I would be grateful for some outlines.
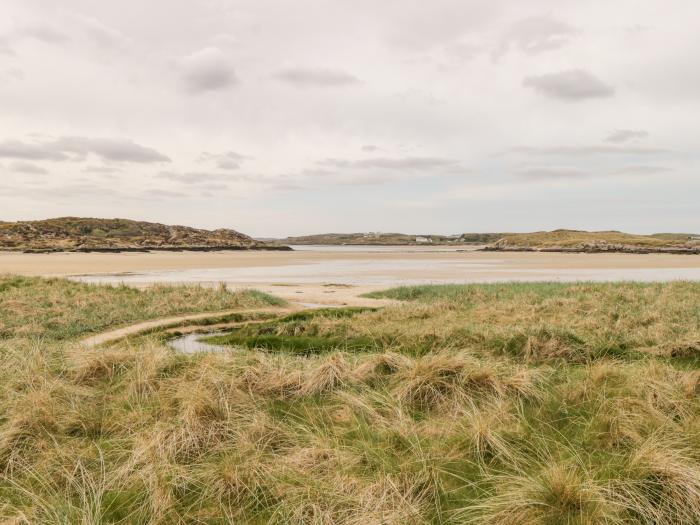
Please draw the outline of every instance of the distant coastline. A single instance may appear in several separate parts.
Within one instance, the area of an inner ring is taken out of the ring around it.
[[[201,252],[255,250],[290,251],[290,246],[256,240],[249,236],[232,229],[207,230],[175,225],[169,225],[124,219],[105,219],[70,217],[34,221],[0,222],[0,252],[48,253],[59,252],[94,252],[107,253],[169,251],[192,251]]]
[[[276,242],[294,245],[349,246],[458,246],[472,247],[479,246],[478,250],[496,252],[542,252],[581,253],[622,253],[645,254],[661,253],[670,254],[700,254],[700,235],[680,233],[664,233],[648,235],[639,235],[613,231],[593,232],[563,229],[545,232],[521,233],[467,233],[459,235],[413,235],[393,233],[358,233],[342,234],[332,233],[275,239]]]
[[[584,254],[588,253],[592,254],[611,253],[648,254],[655,254],[700,255],[700,247],[679,248],[671,247],[652,248],[648,247],[618,245],[608,246],[593,246],[569,247],[533,247],[525,246],[521,247],[515,246],[485,246],[479,249],[480,251],[495,252],[529,252],[552,253],[579,253]]]

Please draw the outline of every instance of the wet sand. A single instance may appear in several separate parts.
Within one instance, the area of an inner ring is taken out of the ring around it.
[[[331,247],[305,247],[295,252],[170,252],[107,254],[93,253],[66,253],[42,254],[0,253],[0,273],[51,276],[66,276],[89,282],[124,283],[136,286],[145,286],[155,283],[191,282],[212,285],[224,282],[234,288],[253,287],[302,303],[341,304],[364,292],[405,284],[489,282],[506,281],[610,281],[617,280],[662,281],[681,279],[700,280],[700,255],[637,254],[566,254],[560,253],[448,251],[441,247]]]

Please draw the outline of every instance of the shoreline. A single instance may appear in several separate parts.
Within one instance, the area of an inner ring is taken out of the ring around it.
[[[518,253],[522,252],[539,253],[560,253],[583,254],[630,254],[641,255],[658,254],[681,255],[700,255],[700,248],[649,248],[629,246],[611,248],[597,247],[574,247],[570,248],[564,247],[508,247],[486,246],[477,251],[490,252]]]
[[[111,247],[89,247],[67,248],[37,248],[15,249],[0,248],[0,253],[44,254],[61,253],[110,253],[114,254],[125,253],[136,253],[169,252],[221,252],[260,251],[295,251],[289,246],[273,246],[253,246],[249,247],[241,246],[200,246],[178,247],[174,246],[170,247],[125,247],[121,248]]]
[[[103,253],[60,252],[37,254],[14,252],[0,252],[0,273],[30,276],[61,277],[92,283],[123,284],[140,288],[160,284],[199,284],[203,286],[217,286],[224,283],[232,289],[254,288],[300,304],[341,305],[356,301],[360,294],[403,285],[484,283],[488,282],[657,281],[686,280],[700,281],[700,258],[677,254],[591,253],[569,252],[446,250],[436,246],[432,250],[408,247],[383,250],[378,247],[374,249],[302,249],[291,251],[238,250],[232,251],[170,251]]]

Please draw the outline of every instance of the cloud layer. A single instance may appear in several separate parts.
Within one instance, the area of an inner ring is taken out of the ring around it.
[[[322,68],[312,68],[295,67],[283,69],[273,75],[279,80],[289,84],[304,87],[339,87],[351,85],[359,83],[359,79],[350,73],[338,70]]]
[[[568,101],[579,101],[587,99],[612,97],[615,93],[614,89],[589,72],[582,69],[573,69],[565,71],[526,77],[523,82],[524,86],[532,88],[537,92],[548,97]]]
[[[151,163],[170,162],[169,158],[154,149],[140,145],[128,139],[69,137],[62,137],[57,139],[40,142],[24,142],[17,140],[7,140],[0,142],[0,158],[31,160],[63,161],[84,159],[87,155],[92,154],[105,161],[139,163]]]
[[[254,235],[284,235],[325,230],[376,230],[445,232],[527,230],[563,227],[641,231],[700,231],[696,203],[700,188],[697,147],[700,79],[696,0],[676,0],[671,11],[662,0],[638,0],[632,9],[620,3],[559,0],[434,0],[428,8],[424,0],[278,2],[271,0],[206,1],[126,0],[119,2],[3,0],[0,11],[0,220],[58,215],[126,216],[207,227],[233,227]]]
[[[225,89],[236,84],[237,80],[234,70],[221,50],[215,47],[208,47],[183,57],[179,63],[183,84],[187,91],[194,94]]]

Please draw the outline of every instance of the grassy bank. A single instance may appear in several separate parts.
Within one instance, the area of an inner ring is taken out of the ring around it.
[[[284,303],[277,298],[252,290],[232,294],[224,287],[209,289],[196,286],[157,286],[143,290],[122,286],[111,287],[86,284],[60,279],[46,279],[0,275],[0,339],[12,337],[43,338],[54,340],[62,340],[97,332],[107,328],[147,319],[194,312],[220,311],[229,309],[279,306]]]
[[[2,282],[21,282],[8,278],[0,282],[0,306],[21,312],[22,322],[2,312],[0,392],[0,518],[35,523],[221,523],[406,524],[443,523],[628,524],[697,523],[700,512],[700,374],[695,359],[700,350],[700,284],[560,284],[417,287],[390,290],[380,295],[403,300],[404,304],[378,311],[364,310],[302,314],[245,328],[231,335],[232,352],[188,356],[174,354],[156,334],[97,351],[81,350],[74,340],[92,329],[92,317],[103,327],[185,304],[235,301],[243,307],[267,297],[187,288],[155,289],[147,293],[34,279],[3,288]],[[54,286],[73,296],[40,301]],[[317,352],[288,352],[311,339]],[[361,348],[345,348],[342,342],[363,340]],[[256,346],[255,337],[276,343]]]
[[[555,230],[539,232],[506,234],[493,242],[492,248],[507,249],[564,249],[585,250],[593,248],[612,251],[624,251],[631,248],[653,251],[672,249],[682,249],[696,252],[700,244],[700,236],[693,234],[681,234],[665,233],[650,235],[638,235],[615,231],[592,232],[573,230]]]

